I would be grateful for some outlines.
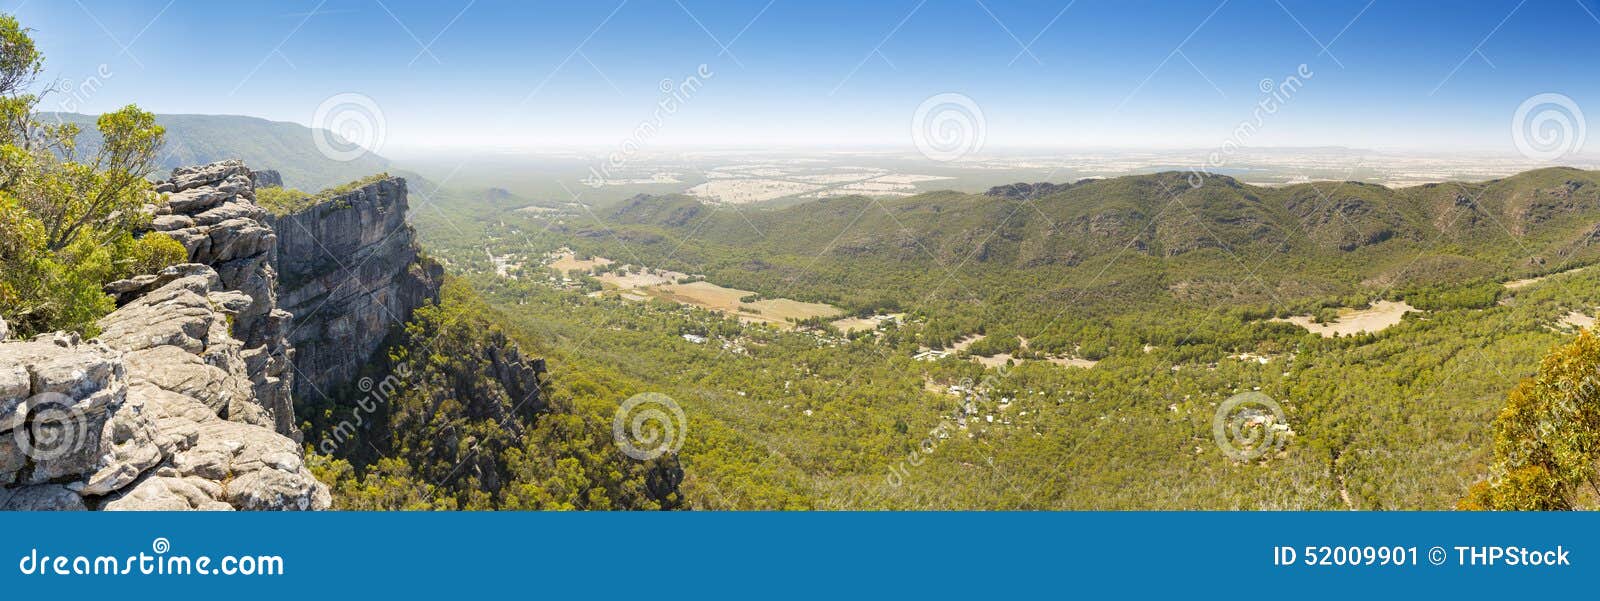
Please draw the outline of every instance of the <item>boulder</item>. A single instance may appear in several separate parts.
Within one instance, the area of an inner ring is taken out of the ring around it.
[[[65,335],[41,336],[31,341],[0,344],[0,507],[22,509],[326,509],[332,501],[327,489],[309,473],[298,442],[278,432],[273,414],[259,404],[238,341],[229,334],[229,316],[255,303],[247,294],[218,290],[220,279],[208,266],[180,266],[162,274],[170,282],[133,300],[99,321],[102,337],[87,342]]]
[[[252,173],[256,189],[265,188],[280,188],[284,187],[284,183],[281,174],[275,170],[257,170]]]

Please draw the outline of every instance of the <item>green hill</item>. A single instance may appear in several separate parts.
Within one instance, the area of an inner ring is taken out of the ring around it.
[[[233,115],[157,115],[157,122],[166,128],[166,144],[160,156],[163,168],[203,164],[226,159],[242,159],[254,169],[274,169],[282,174],[286,186],[308,190],[318,190],[391,169],[389,160],[371,153],[347,162],[335,161],[320,153],[313,140],[313,130],[300,124]],[[83,131],[79,140],[79,149],[92,153],[101,143],[93,125],[95,116],[69,113],[44,113],[39,119],[48,122],[61,121],[81,124]]]
[[[1554,167],[1482,183],[1447,183],[1397,189],[1356,182],[1327,182],[1261,188],[1216,175],[1192,189],[1183,173],[1172,172],[1083,182],[1034,198],[936,192],[900,199],[834,198],[776,210],[729,209],[682,196],[632,198],[602,217],[605,229],[590,220],[572,220],[566,231],[592,243],[586,250],[607,256],[630,252],[667,262],[668,268],[694,268],[750,286],[789,286],[846,303],[876,297],[885,271],[927,283],[904,290],[927,290],[957,265],[967,265],[953,276],[958,283],[1011,282],[1053,279],[1069,284],[1116,260],[1111,286],[1143,283],[1160,289],[1127,290],[1146,300],[1224,283],[1251,291],[1188,295],[1197,302],[1278,300],[1532,276],[1600,260],[1600,173]],[[1265,281],[1276,284],[1266,297],[1240,298],[1261,292]]]
[[[604,374],[624,388],[658,391],[678,400],[692,425],[681,454],[684,502],[693,508],[1016,509],[1454,508],[1493,463],[1493,420],[1520,379],[1535,374],[1539,358],[1600,306],[1600,269],[1533,278],[1599,263],[1600,173],[1553,167],[1486,182],[1452,182],[1398,189],[1345,181],[1262,188],[1215,176],[1192,190],[1185,174],[1171,172],[1053,186],[1015,185],[980,195],[944,191],[903,198],[838,197],[781,208],[708,204],[686,196],[639,196],[605,208],[568,206],[499,194],[457,195],[418,215],[417,228],[431,252],[477,289],[551,366],[554,382],[573,383],[575,397],[621,398],[590,389],[583,374]],[[827,326],[774,328],[679,304],[668,294],[646,303],[608,292],[600,280],[567,283],[541,266],[561,247],[631,265],[676,270],[766,298],[828,302],[856,316],[896,315],[873,330],[849,333]],[[1245,462],[1229,456],[1215,441],[1215,415],[1226,399],[1256,391],[1279,402],[1294,435],[1274,454]],[[1327,337],[1295,323],[1336,322],[1403,301],[1416,308],[1381,330]],[[988,391],[974,414],[949,390],[968,381]],[[938,360],[917,360],[925,348],[952,351]],[[1572,499],[1575,506],[1595,506],[1600,499]]]

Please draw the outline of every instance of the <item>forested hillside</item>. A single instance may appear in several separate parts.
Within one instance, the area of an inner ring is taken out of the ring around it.
[[[672,509],[683,504],[676,487],[682,473],[671,456],[643,463],[623,456],[612,437],[610,422],[620,384],[572,370],[560,370],[554,383],[544,375],[544,361],[531,358],[505,331],[502,317],[481,302],[469,288],[458,282],[446,285],[438,305],[421,308],[364,376],[326,402],[301,404],[313,470],[333,488],[335,509],[379,510],[518,509]]]
[[[1600,305],[1600,273],[1581,269],[1594,260],[1593,224],[1600,221],[1600,189],[1594,172],[1548,168],[1496,181],[1389,189],[1350,181],[1261,188],[1214,176],[1194,190],[1180,173],[1130,177],[1050,188],[1047,196],[932,193],[903,199],[848,197],[771,210],[704,204],[686,197],[638,197],[610,212],[518,207],[503,197],[492,208],[466,194],[445,205],[450,213],[418,220],[421,236],[451,268],[465,274],[508,319],[570,369],[601,367],[679,400],[689,415],[690,435],[682,453],[685,499],[698,508],[1450,508],[1489,474],[1494,419],[1511,389]],[[868,331],[841,329],[825,320],[790,329],[750,323],[665,298],[641,302],[614,295],[614,275],[592,276],[619,266],[628,271],[673,270],[764,297],[831,303],[853,317],[899,315]],[[1218,451],[1212,420],[1224,399],[1253,390],[1277,399],[1293,433],[1279,452],[1247,462]],[[1309,325],[1328,327],[1379,300],[1409,308],[1382,331],[1325,337],[1306,331]],[[546,269],[560,247],[616,262],[589,275]],[[950,354],[927,362],[912,358],[942,347]],[[1306,314],[1306,327],[1283,319]]]

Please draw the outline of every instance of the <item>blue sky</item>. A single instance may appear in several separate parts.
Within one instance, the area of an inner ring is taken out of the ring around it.
[[[581,144],[612,146],[653,115],[662,79],[680,82],[704,64],[713,75],[680,109],[663,119],[651,145],[732,144],[768,146],[906,145],[912,114],[925,98],[948,91],[967,95],[983,110],[989,148],[1015,146],[1160,148],[1214,146],[1253,114],[1264,78],[1280,83],[1303,63],[1315,75],[1247,140],[1251,146],[1345,145],[1369,148],[1514,151],[1508,129],[1519,104],[1535,94],[1557,92],[1600,114],[1600,0],[1324,1],[881,0],[876,2],[653,0],[567,2],[300,0],[268,2],[7,0],[0,5],[32,28],[47,57],[47,75],[75,84],[108,72],[74,107],[91,114],[132,102],[159,113],[243,114],[309,124],[323,100],[350,91],[369,97],[383,111],[387,146],[399,147],[483,145],[550,148]]]

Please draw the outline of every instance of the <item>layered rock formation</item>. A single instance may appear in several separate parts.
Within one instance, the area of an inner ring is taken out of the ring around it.
[[[264,409],[278,432],[299,441],[291,395],[294,377],[287,336],[293,314],[280,308],[277,299],[277,236],[267,222],[267,213],[254,202],[254,175],[241,161],[225,161],[204,166],[175,169],[170,180],[157,185],[157,191],[169,194],[167,204],[158,208],[151,227],[181,242],[188,250],[191,262],[212,266],[220,277],[221,289],[241,291],[251,299],[249,306],[234,316],[233,334],[244,344],[241,352],[257,403]],[[112,284],[111,288],[124,301],[157,283],[152,275]]]
[[[131,301],[99,322],[103,336],[86,342],[66,334],[40,336],[31,341],[0,343],[0,509],[48,510],[325,509],[330,505],[330,493],[305,467],[299,444],[274,430],[274,416],[255,396],[245,344],[230,334],[230,323],[251,312],[255,301],[243,292],[225,291],[218,273],[206,265],[190,264],[170,268],[158,276],[165,283]]]
[[[443,269],[432,261],[420,260],[414,231],[405,220],[408,205],[406,183],[402,178],[385,178],[326,199],[312,207],[290,215],[269,217],[268,223],[277,233],[276,250],[282,275],[278,301],[281,308],[294,314],[296,321],[288,340],[296,349],[296,364],[302,366],[294,383],[294,396],[304,400],[322,399],[342,385],[353,380],[392,330],[410,320],[413,310],[438,296]]]
[[[107,285],[120,308],[97,323],[103,335],[89,342],[61,333],[24,342],[0,342],[0,509],[324,509],[330,505],[329,491],[306,470],[291,398],[293,352],[286,339],[293,315],[277,307],[277,237],[254,198],[257,175],[236,160],[177,170],[156,188],[168,201],[152,207],[152,228],[184,244],[191,263]]]
[[[331,495],[306,467],[292,401],[298,395],[319,395],[352,380],[393,328],[409,320],[414,309],[436,296],[443,269],[419,257],[413,231],[404,221],[407,205],[405,181],[395,178],[379,180],[290,216],[272,217],[254,202],[256,186],[282,185],[275,172],[252,172],[239,160],[178,169],[155,189],[167,195],[167,203],[150,207],[153,228],[184,245],[192,262],[107,285],[120,308],[98,322],[102,336],[87,342],[63,333],[22,341],[5,341],[9,331],[0,319],[0,509],[326,509]]]

